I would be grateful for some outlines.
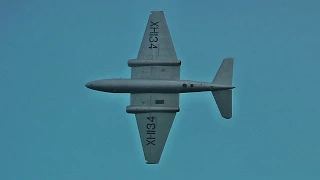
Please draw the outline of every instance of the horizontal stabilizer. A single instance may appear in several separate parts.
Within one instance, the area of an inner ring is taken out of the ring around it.
[[[212,91],[212,93],[216,102],[222,117],[227,118],[225,119],[230,119],[232,116],[232,90],[224,90],[220,91]]]

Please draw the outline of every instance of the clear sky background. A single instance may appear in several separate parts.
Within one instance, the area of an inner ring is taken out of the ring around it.
[[[320,179],[319,105],[320,75],[319,70],[320,24],[320,2],[316,0],[300,1],[296,0],[244,1],[229,0],[219,1],[170,1],[138,1],[120,0],[114,1],[90,0],[60,0],[56,1],[34,0],[27,1],[17,0],[1,0],[0,6],[0,180],[17,180],[112,179],[298,179]],[[125,113],[125,109],[129,102],[129,94],[109,94],[89,90],[83,85],[89,81],[105,78],[130,77],[130,69],[127,65],[127,59],[136,58],[150,11],[164,10],[178,57],[182,60],[181,79],[208,81],[212,80],[223,58],[231,56],[235,58],[234,77],[234,115],[231,121],[225,121],[220,115],[211,93],[201,93],[181,94],[180,111],[176,117],[159,165],[146,165],[144,158],[134,115]]]

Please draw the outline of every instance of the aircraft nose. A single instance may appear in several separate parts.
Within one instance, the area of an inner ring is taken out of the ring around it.
[[[99,81],[91,81],[93,82],[89,82],[85,84],[86,87],[92,90],[100,90],[101,88],[101,82]]]
[[[104,88],[105,84],[103,82],[105,81],[101,80],[95,80],[97,81],[92,81],[85,84],[86,87],[92,90],[102,91]]]
[[[93,85],[90,81],[89,83],[86,83],[85,86],[90,89],[92,89]]]

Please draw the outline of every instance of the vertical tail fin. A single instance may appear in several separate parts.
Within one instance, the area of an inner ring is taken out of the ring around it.
[[[229,120],[232,116],[232,91],[230,88],[229,90],[213,91],[212,92],[213,95],[219,109],[221,116]],[[234,62],[233,58],[227,58],[225,59],[224,59],[219,69],[212,82],[213,84],[220,85],[232,86],[233,68],[233,62]]]
[[[232,86],[233,69],[233,65],[234,61],[233,58],[225,58],[220,66],[220,67],[214,78],[212,82],[214,84],[225,85]]]

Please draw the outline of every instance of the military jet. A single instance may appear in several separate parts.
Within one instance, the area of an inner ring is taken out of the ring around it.
[[[180,70],[181,62],[177,57],[168,27],[163,11],[152,11],[149,17],[137,58],[128,60],[128,66],[131,67],[131,79],[106,79],[89,82],[85,86],[93,90],[112,93],[130,93],[130,105],[126,107],[126,112],[135,114],[145,158],[147,164],[158,164],[160,160],[165,144],[174,120],[176,113],[180,111],[179,104],[179,93],[183,93],[211,91],[223,118],[230,119],[232,116],[232,89],[235,88],[232,84],[233,68],[233,58],[228,58],[224,59],[212,82],[203,82],[187,80],[180,80]]]

